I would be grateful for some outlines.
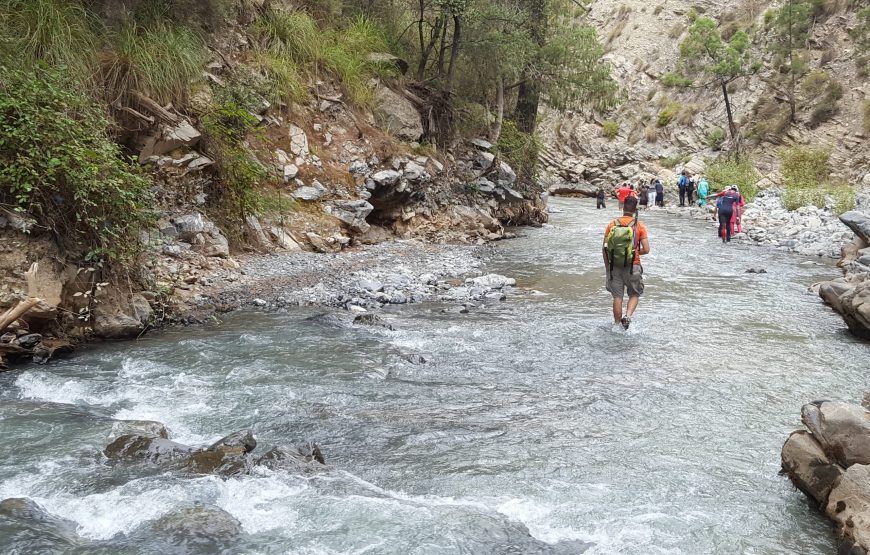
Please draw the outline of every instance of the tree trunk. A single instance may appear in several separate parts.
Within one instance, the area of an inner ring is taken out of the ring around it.
[[[720,82],[724,100],[726,109],[730,134],[732,139],[736,141],[737,131],[736,125],[734,121],[733,116],[729,95],[727,89],[727,83],[725,80],[721,80]]]
[[[452,91],[454,82],[461,37],[461,17],[458,15],[453,15],[453,20],[454,24],[450,58],[448,69],[446,88],[447,91]]]
[[[444,77],[444,63],[447,46],[446,38],[447,34],[447,26],[445,22],[441,30],[440,44],[439,49],[439,53],[437,63],[437,73],[438,77]],[[442,16],[446,19],[446,15]]]
[[[440,16],[435,20],[435,25],[430,35],[428,43],[423,47],[423,43],[421,39],[421,55],[417,71],[417,80],[422,81],[425,75],[425,71],[429,58],[436,43],[441,35],[442,26],[444,25],[444,16]]]
[[[536,128],[536,121],[540,97],[540,92],[538,84],[535,80],[528,75],[529,69],[523,72],[521,83],[518,88],[517,102],[513,118],[519,131],[526,133],[533,133]]]
[[[496,121],[489,140],[494,144],[498,142],[503,124],[504,110],[504,106],[505,102],[504,97],[504,80],[500,74],[497,80],[496,114]]]

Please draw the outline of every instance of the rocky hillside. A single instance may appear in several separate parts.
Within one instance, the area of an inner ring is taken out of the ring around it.
[[[119,142],[121,154],[136,166],[129,174],[118,173],[117,159],[104,162],[128,183],[94,201],[101,215],[84,220],[82,198],[93,192],[63,190],[73,179],[58,179],[55,189],[32,187],[50,200],[25,196],[11,184],[0,200],[0,310],[22,307],[27,299],[40,299],[23,314],[0,319],[0,368],[7,356],[46,360],[66,342],[52,343],[45,337],[54,336],[69,340],[133,337],[162,322],[188,319],[190,304],[201,300],[219,273],[228,284],[244,274],[244,255],[254,253],[333,252],[394,239],[418,238],[438,242],[479,243],[504,237],[506,224],[543,222],[547,217],[534,183],[523,183],[494,145],[473,135],[458,135],[439,149],[428,132],[438,92],[403,78],[407,62],[373,48],[385,42],[361,20],[339,29],[324,27],[284,2],[222,2],[227,9],[205,27],[201,17],[191,23],[175,12],[158,14],[158,23],[145,23],[139,9],[161,3],[112,0],[87,17],[101,17],[105,30],[82,42],[106,41],[109,45],[95,57],[83,55],[80,63],[93,63],[98,77],[111,76],[101,87],[122,87],[108,104],[87,102],[84,110],[97,114],[85,140],[98,143],[110,154]],[[62,122],[82,136],[81,118],[56,98],[70,82],[38,67],[4,75],[0,87],[9,138],[2,155],[11,161],[31,138],[25,113]],[[60,151],[49,160],[35,159],[36,171],[80,172],[98,188],[117,183],[79,168],[75,152]],[[85,8],[63,12],[55,0],[40,0],[40,5],[58,9],[63,24],[84,35],[91,30],[75,27]],[[147,51],[158,37],[187,40],[180,47],[167,43],[157,50],[157,67]],[[124,208],[109,203],[132,191],[147,191]],[[128,29],[140,43],[120,61]],[[304,60],[299,53],[303,41],[323,41]],[[113,118],[111,142],[105,136],[103,111]],[[27,87],[52,100],[35,106]],[[49,40],[42,58],[61,57]],[[159,85],[159,79],[178,81],[178,92]],[[127,220],[130,210],[141,210],[143,217]],[[309,37],[294,36],[296,31],[320,33]],[[40,132],[67,132],[59,125]],[[136,259],[123,261],[120,255],[133,252]],[[163,71],[178,62],[177,74]],[[95,243],[80,239],[92,231]],[[15,6],[17,0],[5,0],[1,7]],[[32,71],[46,73],[33,80]]]
[[[870,144],[867,126],[867,102],[870,97],[870,81],[857,70],[858,49],[848,31],[860,25],[856,14],[861,2],[817,2],[831,12],[817,17],[808,40],[806,76],[819,71],[842,86],[842,94],[828,120],[817,122],[813,114],[820,103],[809,86],[799,85],[797,123],[785,126],[781,117],[787,101],[772,85],[770,18],[782,2],[749,0],[738,2],[667,0],[651,3],[638,0],[599,0],[593,3],[588,18],[601,31],[615,75],[624,89],[625,101],[611,113],[596,118],[579,113],[567,118],[552,114],[544,122],[542,130],[549,148],[545,156],[552,174],[580,183],[611,185],[621,179],[633,179],[652,174],[669,177],[672,171],[687,165],[692,172],[703,172],[704,160],[721,155],[715,135],[727,136],[728,123],[720,89],[702,86],[704,79],[696,79],[693,86],[668,86],[667,74],[678,72],[680,43],[687,37],[691,18],[702,15],[714,18],[725,36],[737,29],[747,30],[752,40],[752,55],[763,64],[760,71],[729,84],[732,107],[742,136],[741,148],[750,153],[757,169],[774,184],[780,183],[778,151],[783,145],[808,145],[830,149],[833,177],[847,179],[853,184],[870,185]],[[725,141],[721,148],[734,147]]]

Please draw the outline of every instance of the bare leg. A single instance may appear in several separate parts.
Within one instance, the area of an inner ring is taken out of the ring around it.
[[[623,298],[619,297],[619,298],[613,297],[613,313],[614,323],[620,323],[622,318]]]
[[[640,296],[630,296],[629,300],[627,305],[626,316],[630,318],[632,317],[638,305]]]

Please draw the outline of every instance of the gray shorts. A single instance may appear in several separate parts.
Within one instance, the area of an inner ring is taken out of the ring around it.
[[[627,289],[628,297],[638,297],[642,295],[644,290],[643,275],[643,268],[639,265],[635,265],[632,273],[630,267],[616,266],[613,269],[612,274],[607,267],[607,282],[606,286],[607,290],[615,298],[620,298],[624,297]]]

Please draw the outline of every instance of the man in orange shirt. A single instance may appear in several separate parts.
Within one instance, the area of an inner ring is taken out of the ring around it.
[[[626,198],[635,194],[633,188],[633,186],[628,183],[624,183],[621,187],[617,189],[617,197],[620,209],[622,209]]]
[[[621,324],[627,331],[644,289],[641,256],[650,253],[647,228],[636,219],[638,199],[633,196],[627,196],[624,201],[623,216],[611,222],[607,227],[604,235],[603,254],[607,278],[607,289],[613,297],[613,310],[614,324]],[[623,301],[627,290],[629,299],[625,314],[623,317]]]

